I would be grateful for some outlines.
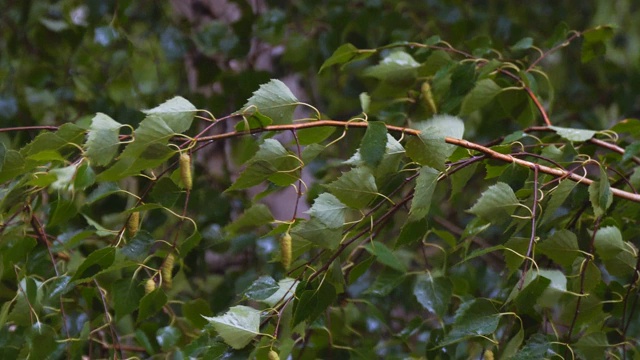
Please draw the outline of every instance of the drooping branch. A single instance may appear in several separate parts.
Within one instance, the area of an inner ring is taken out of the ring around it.
[[[494,159],[509,163],[513,163],[534,170],[537,166],[539,171],[556,177],[565,178],[578,183],[589,185],[593,183],[593,180],[566,170],[554,168],[517,158],[509,154],[503,154],[482,145],[467,140],[448,137],[446,137],[444,142],[468,149],[477,151]],[[319,120],[310,122],[282,125],[273,125],[260,128],[251,129],[250,131],[236,131],[204,137],[197,140],[202,142],[213,141],[241,136],[249,134],[259,133],[273,131],[279,132],[289,130],[296,130],[308,128],[329,126],[345,128],[365,128],[368,126],[367,122],[351,122],[332,120]],[[640,195],[615,188],[611,188],[611,192],[616,196],[625,199],[636,202],[640,202]],[[387,125],[388,131],[415,136],[420,134],[419,130],[409,128]],[[617,146],[613,145],[608,147],[618,153]]]

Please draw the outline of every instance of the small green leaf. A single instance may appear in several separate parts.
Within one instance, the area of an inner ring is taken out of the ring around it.
[[[573,190],[577,185],[577,183],[569,180],[565,180],[560,182],[556,189],[550,194],[550,198],[546,206],[543,207],[544,211],[540,224],[546,224],[548,221],[553,220],[556,214],[556,210],[562,205],[569,196]]]
[[[461,106],[460,115],[467,115],[481,108],[490,102],[502,89],[499,85],[495,83],[492,79],[487,78],[478,81],[470,92],[465,96]]]
[[[112,265],[115,259],[116,249],[110,246],[92,252],[83,262],[78,268],[72,279],[72,281],[91,277]]]
[[[402,228],[393,248],[396,249],[404,245],[409,245],[419,241],[427,234],[428,230],[428,224],[427,219],[423,217],[417,221],[405,223]]]
[[[280,80],[273,79],[268,83],[260,85],[259,89],[253,93],[253,96],[249,99],[240,112],[250,112],[255,109],[264,115],[272,119],[274,124],[291,124],[293,119],[293,114],[299,101],[286,85]]]
[[[613,202],[613,196],[607,174],[605,169],[600,165],[600,179],[590,184],[588,189],[589,193],[589,199],[593,208],[595,217],[599,217],[602,216]]]
[[[409,222],[417,221],[427,216],[429,212],[432,200],[432,196],[438,181],[439,173],[438,171],[427,166],[421,168],[418,178],[417,176],[414,195],[409,213]]]
[[[155,242],[155,240],[148,231],[140,230],[135,235],[126,245],[119,250],[119,252],[128,258],[137,261],[142,262],[149,255],[149,251],[151,247]]]
[[[113,283],[111,292],[118,295],[113,297],[115,314],[118,320],[131,313],[138,308],[140,301],[144,295],[144,289],[138,285],[137,281],[133,281],[129,278],[124,278]]]
[[[342,65],[342,67],[351,62],[366,59],[372,55],[377,51],[373,50],[361,50],[349,43],[346,44],[342,45],[334,51],[334,52],[322,65],[318,73],[320,73],[325,69],[334,65]]]
[[[415,81],[417,74],[417,69],[420,65],[411,55],[403,51],[398,50],[391,53],[382,60],[379,64],[368,68],[362,73],[366,76],[370,76],[379,80],[395,83],[407,83]]]
[[[562,127],[552,126],[548,127],[553,130],[564,139],[574,142],[583,142],[588,140],[592,138],[596,133],[596,131],[583,129],[566,128]]]
[[[122,125],[107,115],[102,113],[97,113],[92,120],[87,136],[86,147],[87,151],[86,153],[88,158],[97,165],[104,166],[111,162],[115,156],[120,145],[119,138],[119,130]]]
[[[360,144],[360,153],[361,157],[367,165],[375,168],[381,161],[385,153],[387,142],[387,128],[383,122],[375,121],[370,121]]]
[[[538,360],[547,359],[547,352],[551,349],[553,344],[542,334],[535,334],[530,337],[525,346],[520,349],[511,359],[514,360],[530,360],[534,359]]]
[[[380,242],[375,241],[363,246],[368,252],[376,257],[377,261],[383,264],[401,272],[406,272],[407,268],[406,264],[399,259],[387,246]]]
[[[270,118],[262,114],[257,110],[249,115],[245,115],[244,120],[238,122],[235,127],[236,131],[245,131],[253,129],[258,129],[263,128],[272,124],[273,120]]]
[[[177,327],[171,326],[166,326],[157,330],[156,335],[156,340],[160,346],[163,351],[168,351],[176,345],[180,339],[182,335],[181,331]]]
[[[182,306],[182,312],[185,318],[189,320],[193,325],[200,329],[204,327],[208,324],[207,320],[202,317],[204,316],[212,316],[213,312],[211,311],[209,303],[203,299],[200,298],[185,302],[184,302]]]
[[[337,127],[328,126],[323,127],[316,127],[304,129],[296,130],[296,134],[301,145],[307,145],[316,144],[321,142],[326,139],[334,133]]]
[[[415,128],[421,131],[420,135],[411,137],[406,144],[406,151],[408,156],[413,160],[423,165],[429,166],[441,171],[445,170],[445,162],[457,146],[445,143],[445,137],[462,138],[464,131],[464,123],[457,117],[446,115],[438,115],[427,121],[415,124]]]
[[[533,39],[530,37],[526,37],[521,39],[517,42],[517,43],[510,47],[512,51],[517,51],[526,50],[530,49],[533,45]]]
[[[461,304],[456,312],[454,322],[451,330],[442,341],[440,346],[444,346],[450,344],[472,337],[483,335],[483,336],[490,335],[495,332],[498,326],[500,318],[500,314],[496,310],[494,306],[489,300],[478,298]]]
[[[342,227],[344,224],[346,210],[349,208],[341,202],[337,197],[329,193],[321,193],[314,201],[313,206],[306,212],[313,216],[328,227],[333,229]]]
[[[417,276],[417,278],[413,290],[413,294],[421,305],[426,309],[442,318],[447,314],[451,299],[453,286],[450,279],[442,276],[433,277],[430,273]]]
[[[260,146],[258,151],[249,161],[245,170],[241,173],[239,177],[226,191],[241,190],[257,185],[274,176],[281,172],[291,178],[291,183],[298,178],[289,172],[299,166],[300,164],[279,141],[272,139],[266,139]]]
[[[614,33],[612,26],[604,25],[606,26],[600,26],[587,30],[582,33],[584,39],[582,45],[582,50],[581,59],[582,63],[586,63],[599,56],[605,54],[606,50],[606,42],[613,37]]]
[[[377,195],[377,188],[374,177],[369,169],[364,167],[357,167],[345,173],[336,180],[326,186],[341,202],[355,209],[361,209],[367,206]]]
[[[506,183],[499,182],[485,190],[478,200],[468,211],[482,218],[495,223],[499,223],[509,219],[515,210],[519,203],[519,202],[512,189]]]
[[[321,283],[320,288],[303,290],[296,293],[296,300],[294,304],[294,310],[292,324],[294,327],[302,321],[313,321],[325,311],[333,302],[337,296],[335,288],[328,280]]]
[[[249,299],[261,301],[266,299],[273,295],[279,288],[279,286],[273,278],[269,276],[262,276],[252,283],[249,288],[245,290],[244,295]]]
[[[278,290],[270,296],[262,301],[264,303],[272,307],[282,301],[286,301],[291,298],[295,294],[297,287],[299,283],[297,280],[290,278],[285,278],[278,281]]]
[[[204,316],[228,345],[235,349],[241,349],[250,343],[260,332],[260,311],[246,306],[239,305],[232,307],[223,316],[209,317]]]

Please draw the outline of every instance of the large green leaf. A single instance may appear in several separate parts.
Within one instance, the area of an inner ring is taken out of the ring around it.
[[[175,133],[182,133],[189,129],[197,110],[194,105],[187,100],[179,96],[173,98],[152,109],[142,111],[149,116],[159,116],[167,126]]]
[[[406,145],[406,152],[409,157],[422,165],[426,165],[442,171],[445,169],[445,162],[455,149],[455,145],[447,144],[444,137],[461,138],[464,132],[464,124],[460,118],[447,115],[438,115],[427,121],[416,123],[414,127],[422,132],[418,135],[410,138]]]
[[[594,241],[596,252],[603,260],[607,260],[615,258],[619,253],[626,250],[626,248],[620,230],[614,226],[606,226],[598,229]]]
[[[335,288],[329,281],[324,281],[315,289],[299,289],[296,293],[296,299],[294,303],[294,312],[292,322],[293,327],[303,321],[313,321],[325,311],[333,302],[337,296]]]
[[[108,164],[115,156],[120,145],[119,138],[119,130],[122,125],[107,115],[102,113],[97,113],[92,120],[91,125],[88,132],[86,144],[87,154],[88,158],[96,164],[103,166]]]
[[[336,249],[342,237],[340,228],[330,228],[320,220],[318,218],[312,217],[310,220],[302,221],[292,228],[291,234],[294,238],[298,237],[320,247],[330,249]]]
[[[307,212],[311,215],[330,228],[341,228],[344,224],[346,210],[349,208],[341,202],[337,197],[329,193],[321,193],[314,201],[313,205]]]
[[[539,242],[536,248],[539,252],[545,255],[555,262],[567,268],[571,266],[576,258],[580,255],[578,243],[576,235],[570,231],[565,229],[561,229],[550,236],[549,238]]]
[[[467,115],[481,108],[490,102],[490,101],[503,89],[491,79],[487,78],[478,81],[473,89],[465,96],[461,106],[460,115]]]
[[[262,85],[258,89],[242,108],[241,112],[246,113],[250,113],[253,107],[262,114],[272,119],[274,124],[288,124],[292,123],[294,111],[299,101],[286,85],[281,80],[273,79],[269,82]]]
[[[577,353],[579,354],[581,359],[590,360],[594,360],[605,359],[607,351],[612,345],[610,345],[606,333],[600,331],[582,336],[574,345]]]
[[[273,278],[269,276],[262,276],[256,280],[245,290],[244,295],[248,298],[254,300],[261,301],[266,299],[273,295],[279,288],[279,286]]]
[[[416,179],[416,184],[414,194],[409,213],[409,221],[417,221],[427,216],[431,206],[432,196],[438,181],[439,172],[427,166],[421,168],[419,175]]]
[[[353,208],[360,209],[365,208],[377,195],[377,187],[373,176],[370,170],[364,167],[356,167],[345,173],[336,180],[326,186],[342,203]]]
[[[203,317],[209,321],[214,328],[226,343],[234,349],[241,349],[250,343],[252,339],[259,335],[260,331],[260,311],[246,306],[239,305],[230,308],[226,313],[220,316],[212,317]]]
[[[482,218],[495,223],[500,223],[509,219],[515,210],[519,203],[519,202],[512,189],[506,183],[499,182],[485,190],[478,200],[468,211]]]
[[[110,246],[92,252],[82,263],[78,268],[72,279],[75,280],[89,278],[101,271],[112,265],[115,259],[116,249]]]
[[[453,286],[451,281],[448,277],[438,276],[434,277],[430,272],[417,277],[413,290],[413,294],[421,305],[426,309],[442,318],[446,315],[449,307],[452,294]]]
[[[144,296],[140,301],[139,306],[139,310],[137,320],[139,323],[155,314],[160,311],[167,302],[168,298],[164,291],[160,288],[156,288],[156,289],[149,293]]]

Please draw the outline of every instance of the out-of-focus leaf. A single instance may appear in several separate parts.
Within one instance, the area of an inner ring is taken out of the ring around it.
[[[478,81],[472,90],[465,96],[461,106],[460,115],[467,115],[481,108],[490,102],[502,89],[502,88],[491,79],[487,78]]]
[[[167,301],[167,296],[161,288],[157,288],[144,296],[140,301],[139,306],[139,310],[137,319],[138,323],[143,321],[160,311]]]
[[[361,50],[349,43],[347,43],[337,48],[331,56],[324,62],[320,68],[319,73],[320,73],[325,69],[334,65],[341,65],[342,68],[347,64],[351,62],[366,59],[372,55],[377,51],[373,50],[365,49]]]
[[[407,268],[406,264],[399,259],[387,246],[380,242],[375,241],[363,246],[368,252],[376,257],[377,261],[383,264],[401,272],[406,272]]]
[[[599,56],[605,54],[606,50],[606,42],[613,37],[614,31],[612,26],[605,25],[593,28],[583,32],[582,34],[583,38],[581,58],[582,63],[586,63]]]
[[[225,227],[225,230],[230,232],[235,233],[245,228],[250,227],[254,227],[263,225],[271,223],[273,221],[273,217],[269,209],[266,205],[262,204],[255,204],[246,210],[243,214],[230,224]]]

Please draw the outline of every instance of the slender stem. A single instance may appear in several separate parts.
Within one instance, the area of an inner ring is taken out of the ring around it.
[[[536,229],[537,209],[539,200],[538,197],[538,179],[539,167],[537,164],[534,168],[534,186],[532,211],[531,222],[531,234],[527,252],[526,257],[527,259],[531,258],[536,235]],[[527,272],[533,265],[533,259],[529,263],[528,261],[529,266],[525,265],[525,269],[522,275],[519,286],[519,290],[521,290],[524,284],[525,279]]]

